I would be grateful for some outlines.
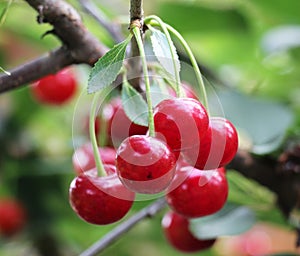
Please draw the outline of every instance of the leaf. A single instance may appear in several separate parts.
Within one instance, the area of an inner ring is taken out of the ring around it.
[[[165,70],[170,73],[174,78],[175,76],[175,71],[173,62],[172,57],[171,50],[169,46],[168,41],[164,33],[156,29],[152,28],[151,31],[152,32],[151,37],[150,35],[153,50],[156,57]],[[178,73],[180,70],[180,65],[179,58],[177,54],[176,49],[172,41],[171,42],[171,47],[175,54],[175,61]]]
[[[12,1],[13,0],[9,0],[7,3],[7,4],[1,12],[0,15],[0,26],[3,25],[4,22],[7,16],[10,5],[11,7]]]
[[[135,90],[127,81],[123,81],[122,94],[122,104],[125,112],[129,119],[136,124],[144,126],[148,126],[148,109],[146,101],[143,99],[142,95]]]
[[[194,219],[190,219],[190,229],[194,236],[199,239],[211,239],[222,236],[232,235],[236,235],[244,232],[253,226],[255,222],[255,217],[254,213],[251,209],[244,206],[236,206],[235,204],[231,204],[227,203],[220,211],[212,215],[200,218]]]
[[[116,45],[110,50],[102,57],[100,58],[92,69],[89,77],[88,84],[88,93],[94,93],[110,85],[115,80],[121,69],[123,64],[123,60],[125,59],[126,48],[131,38],[131,34],[127,39],[120,43]]]
[[[264,99],[251,97],[231,90],[224,90],[217,92],[217,94],[220,101],[226,117],[236,125],[238,129],[246,133],[251,138],[253,146],[252,147],[252,152],[258,154],[267,154],[277,149],[282,142],[287,130],[292,124],[294,118],[293,113],[289,108],[277,102]],[[214,105],[217,106],[211,99],[210,104],[213,112]]]

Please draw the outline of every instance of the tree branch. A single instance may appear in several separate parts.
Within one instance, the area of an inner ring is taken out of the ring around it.
[[[124,36],[123,38],[121,31],[121,27],[119,25],[108,20],[105,15],[92,1],[88,0],[79,0],[80,3],[84,10],[94,18],[101,26],[105,28],[108,33],[109,33],[116,43],[118,43],[124,40]]]
[[[126,233],[142,220],[146,218],[150,218],[154,216],[161,210],[166,206],[166,202],[164,198],[161,198],[156,201],[140,211],[127,220],[123,222],[102,238],[97,242],[94,244],[89,248],[80,254],[80,256],[91,256],[96,255],[96,254],[101,252],[116,241],[119,238],[124,234]]]
[[[63,1],[51,0],[26,0],[32,7],[38,11],[39,15],[37,20],[41,23],[46,22],[52,24],[54,28],[53,33],[63,42],[63,47],[60,48],[51,52],[46,56],[42,57],[9,71],[11,76],[4,74],[0,75],[0,93],[15,89],[23,85],[34,81],[44,76],[55,72],[62,68],[72,64],[86,63],[92,66],[100,57],[104,55],[107,50],[107,48],[98,41],[84,26],[79,15],[73,7]]]

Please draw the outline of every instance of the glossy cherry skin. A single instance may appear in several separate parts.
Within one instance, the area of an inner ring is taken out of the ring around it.
[[[74,169],[75,170],[77,174],[87,171],[93,168],[95,168],[96,164],[95,165],[95,160],[91,143],[88,143],[76,149],[72,157],[72,161]],[[101,159],[104,164],[110,164],[115,165],[116,151],[114,148],[110,147],[100,147],[99,146],[98,151],[101,157]]]
[[[75,178],[71,183],[69,191],[69,198],[72,208],[80,218],[92,224],[103,225],[115,222],[123,218],[131,208],[135,195],[135,194],[124,187],[118,178],[117,175],[110,170],[106,170],[106,172],[111,173],[107,176],[101,177],[96,176],[96,172],[94,171],[84,173]],[[116,168],[113,166],[108,167],[105,164],[105,168]]]
[[[116,164],[118,175],[124,185],[133,191],[146,194],[152,194],[160,192],[168,186],[173,178],[176,164],[176,160],[175,156],[167,145],[158,139],[144,135],[135,135],[130,137],[129,137],[122,142],[117,151]]]
[[[39,80],[32,85],[31,90],[34,98],[39,102],[51,105],[61,105],[69,101],[75,94],[77,90],[78,85],[76,80],[72,72],[68,69],[64,69],[52,75],[49,75]]]
[[[197,147],[200,143],[200,138],[207,132],[209,119],[206,110],[200,102],[194,99],[188,98],[176,98],[172,99],[167,99],[160,102],[154,109],[154,120],[156,135],[159,138],[166,141],[178,158],[180,151],[186,148]]]
[[[194,218],[201,217],[212,214],[220,210],[224,205],[227,199],[228,193],[228,184],[223,170],[218,169],[214,170],[203,171],[192,167],[183,167],[177,170],[174,180],[168,189],[166,197],[169,206],[176,212],[188,218]]]
[[[135,124],[128,118],[124,110],[122,105],[122,101],[120,97],[115,97],[117,98],[112,99],[110,103],[105,106],[102,113],[103,117],[107,124],[107,130],[108,138],[111,142],[112,145],[119,146],[122,141],[128,137],[134,135],[143,135],[147,133],[148,127]]]
[[[165,236],[170,244],[176,249],[183,252],[188,253],[200,251],[210,248],[214,245],[216,239],[202,240],[195,238],[189,229],[189,219],[172,211],[168,211],[164,216],[162,220],[162,226]]]
[[[181,151],[185,159],[192,165],[199,169],[204,170],[208,170],[215,169],[219,167],[224,166],[230,162],[236,154],[238,147],[238,137],[237,132],[234,126],[231,122],[224,118],[218,117],[214,117],[210,119],[209,127],[207,132],[200,142],[200,147],[194,148],[188,148]]]
[[[6,236],[10,236],[16,234],[21,231],[24,227],[26,222],[26,213],[24,208],[22,204],[21,204],[17,201],[13,199],[7,198],[3,198],[5,199],[0,199],[0,235]]]

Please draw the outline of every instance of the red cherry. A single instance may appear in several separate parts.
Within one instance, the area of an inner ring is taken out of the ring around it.
[[[220,210],[224,205],[227,199],[228,193],[228,183],[223,171],[218,169],[206,171],[199,170],[192,167],[183,167],[178,169],[173,182],[168,189],[168,192],[166,196],[167,201],[171,208],[176,212],[183,215],[188,218],[196,218],[212,214]]]
[[[34,98],[39,102],[48,104],[53,105],[60,105],[65,103],[73,97],[76,92],[77,88],[77,83],[75,78],[73,74],[70,70],[66,69],[60,71],[53,75],[49,75],[35,82],[31,88],[32,93]]]
[[[70,186],[69,193],[70,204],[79,217],[88,222],[93,224],[102,225],[109,224],[117,221],[124,217],[131,208],[135,196],[134,193],[126,189],[122,184],[115,173],[104,177],[97,177],[95,171],[91,171],[80,175],[73,180]],[[106,172],[111,173],[113,172],[106,168],[113,169],[116,167],[105,165]]]
[[[4,235],[5,236],[10,236],[15,234],[21,231],[24,226],[26,222],[26,215],[25,210],[21,203],[13,199],[6,198],[4,199],[0,199],[0,234]]]
[[[129,137],[122,142],[117,151],[116,166],[119,177],[125,186],[133,191],[141,193],[150,194],[161,192],[163,190],[169,185],[174,175],[176,160],[175,156],[171,151],[169,147],[158,139],[144,135],[136,135]]]
[[[103,117],[107,122],[107,126],[108,136],[112,142],[113,145],[118,145],[125,139],[130,136],[135,135],[144,135],[148,132],[148,127],[135,124],[128,118],[123,108],[121,98],[117,97],[104,107],[103,112]]]
[[[187,98],[192,98],[196,100],[198,100],[198,98],[191,85],[190,85],[186,82],[182,82],[181,86],[182,86],[181,88],[183,89],[185,93]],[[169,91],[170,95],[175,97],[177,96],[175,91],[174,89],[170,89]]]
[[[155,107],[154,112],[154,120],[155,126],[156,136],[161,139],[165,139],[167,143],[174,152],[176,152],[176,156],[178,157],[181,150],[188,148],[195,147],[199,146],[200,140],[203,134],[207,132],[209,119],[206,111],[202,104],[198,101],[194,99],[188,98],[176,98],[172,99],[167,99],[162,101]]]
[[[184,252],[192,252],[201,251],[212,247],[216,240],[217,239],[206,240],[202,240],[195,238],[189,229],[189,220],[181,215],[178,214],[172,211],[167,212],[162,219],[162,225],[164,233],[167,239],[172,246],[178,250]]]
[[[95,168],[96,164],[95,165],[95,160],[91,143],[88,143],[76,149],[72,157],[72,160],[73,166],[77,174],[87,171],[93,168]],[[110,147],[99,147],[98,151],[101,157],[102,162],[105,164],[110,164],[115,165],[116,151],[114,148]]]
[[[236,154],[238,147],[238,137],[237,132],[234,126],[231,122],[224,118],[218,117],[210,118],[209,127],[207,132],[200,142],[200,147],[194,148],[188,148],[181,151],[184,157],[189,163],[197,168],[202,170],[206,170],[215,169],[219,167],[224,166],[230,162]]]

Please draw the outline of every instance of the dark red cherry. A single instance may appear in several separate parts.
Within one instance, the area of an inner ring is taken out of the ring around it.
[[[141,193],[150,194],[161,192],[163,190],[169,185],[174,175],[176,160],[174,155],[166,144],[156,138],[143,135],[135,135],[130,137],[129,137],[122,142],[117,151],[116,166],[119,177],[125,186],[133,191]]]
[[[212,214],[220,210],[224,205],[227,199],[228,193],[228,184],[223,170],[218,169],[205,171],[199,170],[190,166],[191,167],[183,167],[177,170],[175,177],[167,192],[166,199],[171,208],[176,212],[188,218],[194,218],[201,217]]]
[[[200,145],[199,147],[188,148],[181,151],[184,157],[189,163],[197,168],[202,170],[206,170],[215,169],[219,167],[224,166],[230,162],[236,154],[238,147],[238,137],[237,132],[234,126],[231,122],[224,118],[217,117],[210,118],[209,128],[207,132],[203,138],[201,138]]]
[[[162,226],[165,236],[170,244],[176,249],[183,252],[187,253],[201,251],[209,248],[213,246],[216,240],[217,239],[203,240],[195,238],[189,229],[189,219],[172,211],[168,211],[164,216],[162,220]]]
[[[93,224],[102,225],[113,223],[123,218],[131,208],[135,195],[134,193],[125,188],[118,178],[118,176],[114,173],[107,176],[101,177],[96,176],[96,171],[91,171],[82,174],[75,178],[70,185],[69,196],[70,204],[79,217],[88,222]],[[113,166],[109,166],[105,165],[105,168],[116,168]],[[107,173],[112,173],[112,170],[106,170]]]
[[[208,128],[208,121],[209,121],[206,110],[200,102],[194,99],[188,98],[176,98],[172,99],[167,99],[160,102],[154,109],[154,119],[156,136],[165,141],[176,154],[178,158],[180,151],[186,148],[197,147],[200,143],[200,139],[206,132]]]
[[[74,74],[68,69],[64,69],[52,75],[49,75],[39,80],[32,85],[31,90],[34,98],[39,102],[51,105],[61,105],[65,103],[71,99],[75,95],[78,86]]]
[[[75,170],[77,174],[87,171],[93,168],[95,168],[96,164],[95,165],[95,160],[91,143],[88,143],[76,149],[72,157],[72,161],[74,169]],[[115,165],[116,151],[114,148],[110,147],[99,147],[98,151],[101,157],[102,162],[105,164],[110,164]]]

